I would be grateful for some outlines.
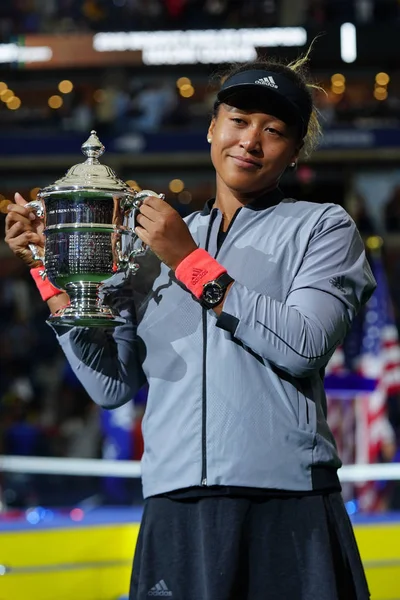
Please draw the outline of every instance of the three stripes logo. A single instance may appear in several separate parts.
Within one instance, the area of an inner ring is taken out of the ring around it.
[[[198,268],[194,268],[192,271],[191,281],[194,285],[198,283],[207,273],[207,271],[203,269]]]
[[[268,76],[263,78],[262,78],[255,81],[256,84],[266,85],[266,86],[278,89],[278,86],[272,76]]]
[[[154,597],[172,597],[172,593],[168,588],[164,580],[160,580],[157,584],[148,591],[147,596]]]
[[[346,291],[344,286],[345,282],[345,278],[344,276],[340,276],[338,277],[334,277],[330,279],[329,278],[329,283],[343,293],[347,292]]]

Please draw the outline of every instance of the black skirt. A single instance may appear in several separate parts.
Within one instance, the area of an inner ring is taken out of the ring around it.
[[[131,582],[130,600],[148,600],[152,598],[169,598],[176,600],[364,600],[370,597],[360,557],[350,521],[339,492],[321,495],[256,497],[221,496],[194,498],[179,500],[168,497],[155,497],[147,499],[136,549]]]

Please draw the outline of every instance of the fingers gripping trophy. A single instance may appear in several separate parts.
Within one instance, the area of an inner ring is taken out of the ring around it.
[[[45,241],[44,248],[29,244],[33,259],[43,266],[39,274],[56,287],[66,291],[70,300],[69,305],[60,309],[49,317],[49,322],[58,325],[93,327],[115,326],[124,322],[114,309],[104,303],[101,292],[102,286],[118,271],[124,270],[135,273],[139,267],[136,258],[146,252],[146,246],[135,233],[136,216],[144,198],[150,196],[165,197],[149,190],[135,191],[118,178],[113,170],[99,162],[99,158],[106,150],[93,130],[81,149],[87,161],[71,167],[65,176],[51,185],[40,190],[37,199],[25,205],[43,220]]]

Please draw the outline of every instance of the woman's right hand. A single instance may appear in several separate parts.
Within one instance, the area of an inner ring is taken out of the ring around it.
[[[38,218],[30,207],[26,208],[27,201],[17,192],[14,197],[15,199],[15,204],[10,204],[8,208],[8,213],[6,218],[5,237],[5,241],[8,245],[13,253],[18,257],[30,268],[42,266],[42,262],[34,259],[28,244],[33,244],[43,250],[45,241],[43,232],[44,228],[44,224],[42,220]]]

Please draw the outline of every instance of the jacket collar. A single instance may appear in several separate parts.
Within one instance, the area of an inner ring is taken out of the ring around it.
[[[243,208],[257,211],[266,209],[277,204],[283,200],[285,196],[278,186],[272,190],[266,193],[252,201],[244,205]],[[206,203],[201,213],[201,214],[205,216],[210,214],[212,209],[215,202],[215,198],[210,198]]]

